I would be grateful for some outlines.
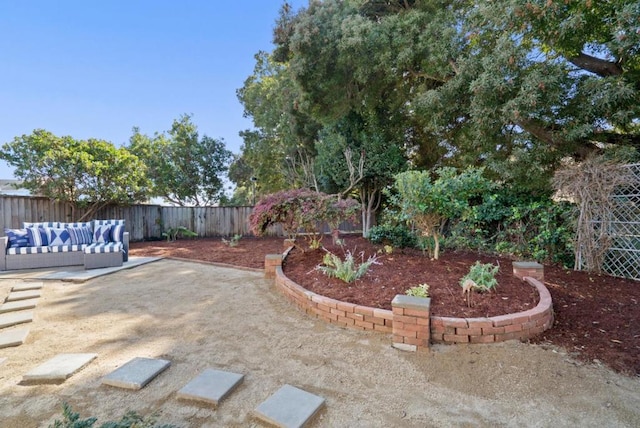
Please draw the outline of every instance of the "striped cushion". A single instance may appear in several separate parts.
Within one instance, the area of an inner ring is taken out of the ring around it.
[[[42,227],[57,228],[61,227],[59,222],[24,222],[23,225],[24,228],[33,227]]]
[[[32,247],[39,247],[48,245],[48,241],[46,232],[44,228],[40,227],[27,227],[26,229],[28,234],[29,246]]]
[[[91,222],[85,222],[65,223],[60,223],[60,227],[67,228],[76,228],[83,227],[88,228],[93,231],[93,222],[89,221]]]
[[[45,232],[46,230],[48,244],[49,246],[70,245],[72,244],[70,234],[66,228],[51,228],[45,227]]]
[[[10,255],[19,254],[35,254],[48,253],[49,251],[49,247],[43,246],[40,246],[36,247],[12,247],[8,249],[7,254],[12,254]]]
[[[68,230],[71,240],[71,244],[78,245],[87,244],[91,244],[93,241],[93,234],[91,229],[87,227],[67,227],[67,232]]]
[[[109,242],[107,243],[96,243],[88,245],[84,248],[85,254],[108,253],[123,252],[123,244],[119,242]]]
[[[112,219],[108,219],[110,220],[95,220],[94,223],[94,227],[96,227],[102,225],[120,225],[124,226],[125,224],[125,220],[123,219],[118,220]]]
[[[11,229],[5,228],[4,230],[6,235],[8,238],[8,248],[15,247],[25,247],[29,246],[28,234],[26,229]]]
[[[114,242],[123,242],[124,236],[125,228],[124,224],[120,225],[112,225],[111,228],[111,241]]]
[[[87,245],[83,244],[79,245],[69,244],[70,245],[65,245],[49,246],[49,252],[56,253],[64,252],[83,251]]]

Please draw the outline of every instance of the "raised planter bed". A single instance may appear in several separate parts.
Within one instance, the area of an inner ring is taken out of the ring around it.
[[[524,342],[550,328],[553,323],[553,308],[550,294],[542,282],[532,277],[523,277],[525,282],[536,288],[539,295],[539,303],[532,309],[517,313],[481,318],[456,318],[431,316],[425,330],[425,321],[418,321],[418,318],[424,319],[422,315],[403,309],[386,310],[357,305],[325,297],[307,290],[287,277],[280,266],[285,255],[268,255],[265,261],[265,276],[274,278],[276,286],[285,296],[301,310],[309,315],[335,325],[354,329],[374,331],[393,335],[394,344],[403,343],[407,345],[403,349],[413,350],[429,346],[429,343],[490,343],[516,339]],[[394,322],[402,324],[402,329],[394,329]],[[424,337],[427,330],[428,338]]]

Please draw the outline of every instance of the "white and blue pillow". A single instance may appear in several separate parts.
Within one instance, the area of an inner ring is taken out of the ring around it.
[[[111,226],[111,241],[114,242],[123,242],[124,236],[125,228],[124,224],[117,224]]]
[[[26,230],[27,230],[29,245],[30,247],[34,247],[47,246],[48,244],[48,239],[47,234],[44,228],[40,227],[27,227]]]
[[[49,246],[70,245],[72,244],[71,237],[67,229],[65,228],[51,228],[45,227],[45,232],[46,230],[48,244]]]
[[[91,244],[93,241],[93,234],[91,230],[87,227],[67,227],[67,230],[70,236],[71,244],[74,245]]]
[[[6,235],[8,238],[8,248],[17,247],[28,247],[29,243],[28,234],[26,229],[13,229],[5,228],[4,230]]]
[[[105,243],[110,242],[111,234],[111,225],[107,224],[102,225],[96,225],[95,230],[93,236],[93,243]]]

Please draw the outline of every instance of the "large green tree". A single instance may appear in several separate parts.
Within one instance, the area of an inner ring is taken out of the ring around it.
[[[569,156],[579,158],[610,145],[640,146],[640,35],[637,18],[640,14],[640,3],[630,0],[570,2],[545,0],[504,0],[488,2],[440,1],[325,0],[313,3],[296,14],[283,13],[276,32],[278,58],[286,61],[288,72],[300,90],[300,108],[319,121],[326,123],[343,117],[351,111],[383,111],[417,166],[484,164],[488,172],[532,190],[549,191],[548,179],[562,157]]]
[[[0,153],[0,158],[15,168],[14,176],[22,181],[22,185],[33,193],[86,208],[85,214],[80,219],[89,218],[102,207],[108,204],[126,204],[143,201],[148,197],[149,183],[146,176],[146,167],[139,159],[124,148],[117,148],[107,141],[95,139],[77,140],[69,136],[59,137],[45,130],[37,129],[32,134],[17,137],[11,142],[4,144]]]
[[[184,115],[174,121],[170,130],[165,134],[157,134],[151,137],[142,134],[135,127],[128,147],[130,151],[144,161],[148,169],[148,174],[153,184],[152,195],[164,197],[167,201],[180,206],[194,205],[204,206],[216,203],[222,199],[224,190],[224,174],[232,157],[231,152],[226,149],[224,142],[204,135],[200,138],[196,125],[192,123],[190,115]]]

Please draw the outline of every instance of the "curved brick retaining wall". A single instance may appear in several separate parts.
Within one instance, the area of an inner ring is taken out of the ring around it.
[[[524,277],[525,281],[536,288],[541,299],[535,308],[523,312],[486,318],[456,318],[431,316],[426,334],[430,334],[430,340],[424,337],[424,332],[416,331],[414,336],[413,329],[401,329],[405,333],[404,344],[422,343],[424,348],[430,342],[437,343],[491,343],[515,339],[526,340],[550,328],[553,323],[553,312],[551,296],[542,282],[530,277]],[[391,311],[352,304],[322,296],[305,289],[284,275],[281,265],[282,255],[269,255],[265,261],[265,276],[275,278],[276,287],[293,303],[301,310],[309,315],[340,326],[354,329],[375,331],[394,335],[394,343],[399,340],[398,329],[394,332],[393,325],[394,319],[404,327],[408,324],[424,325],[424,321],[410,320],[411,312]],[[423,339],[417,342],[414,337]]]

